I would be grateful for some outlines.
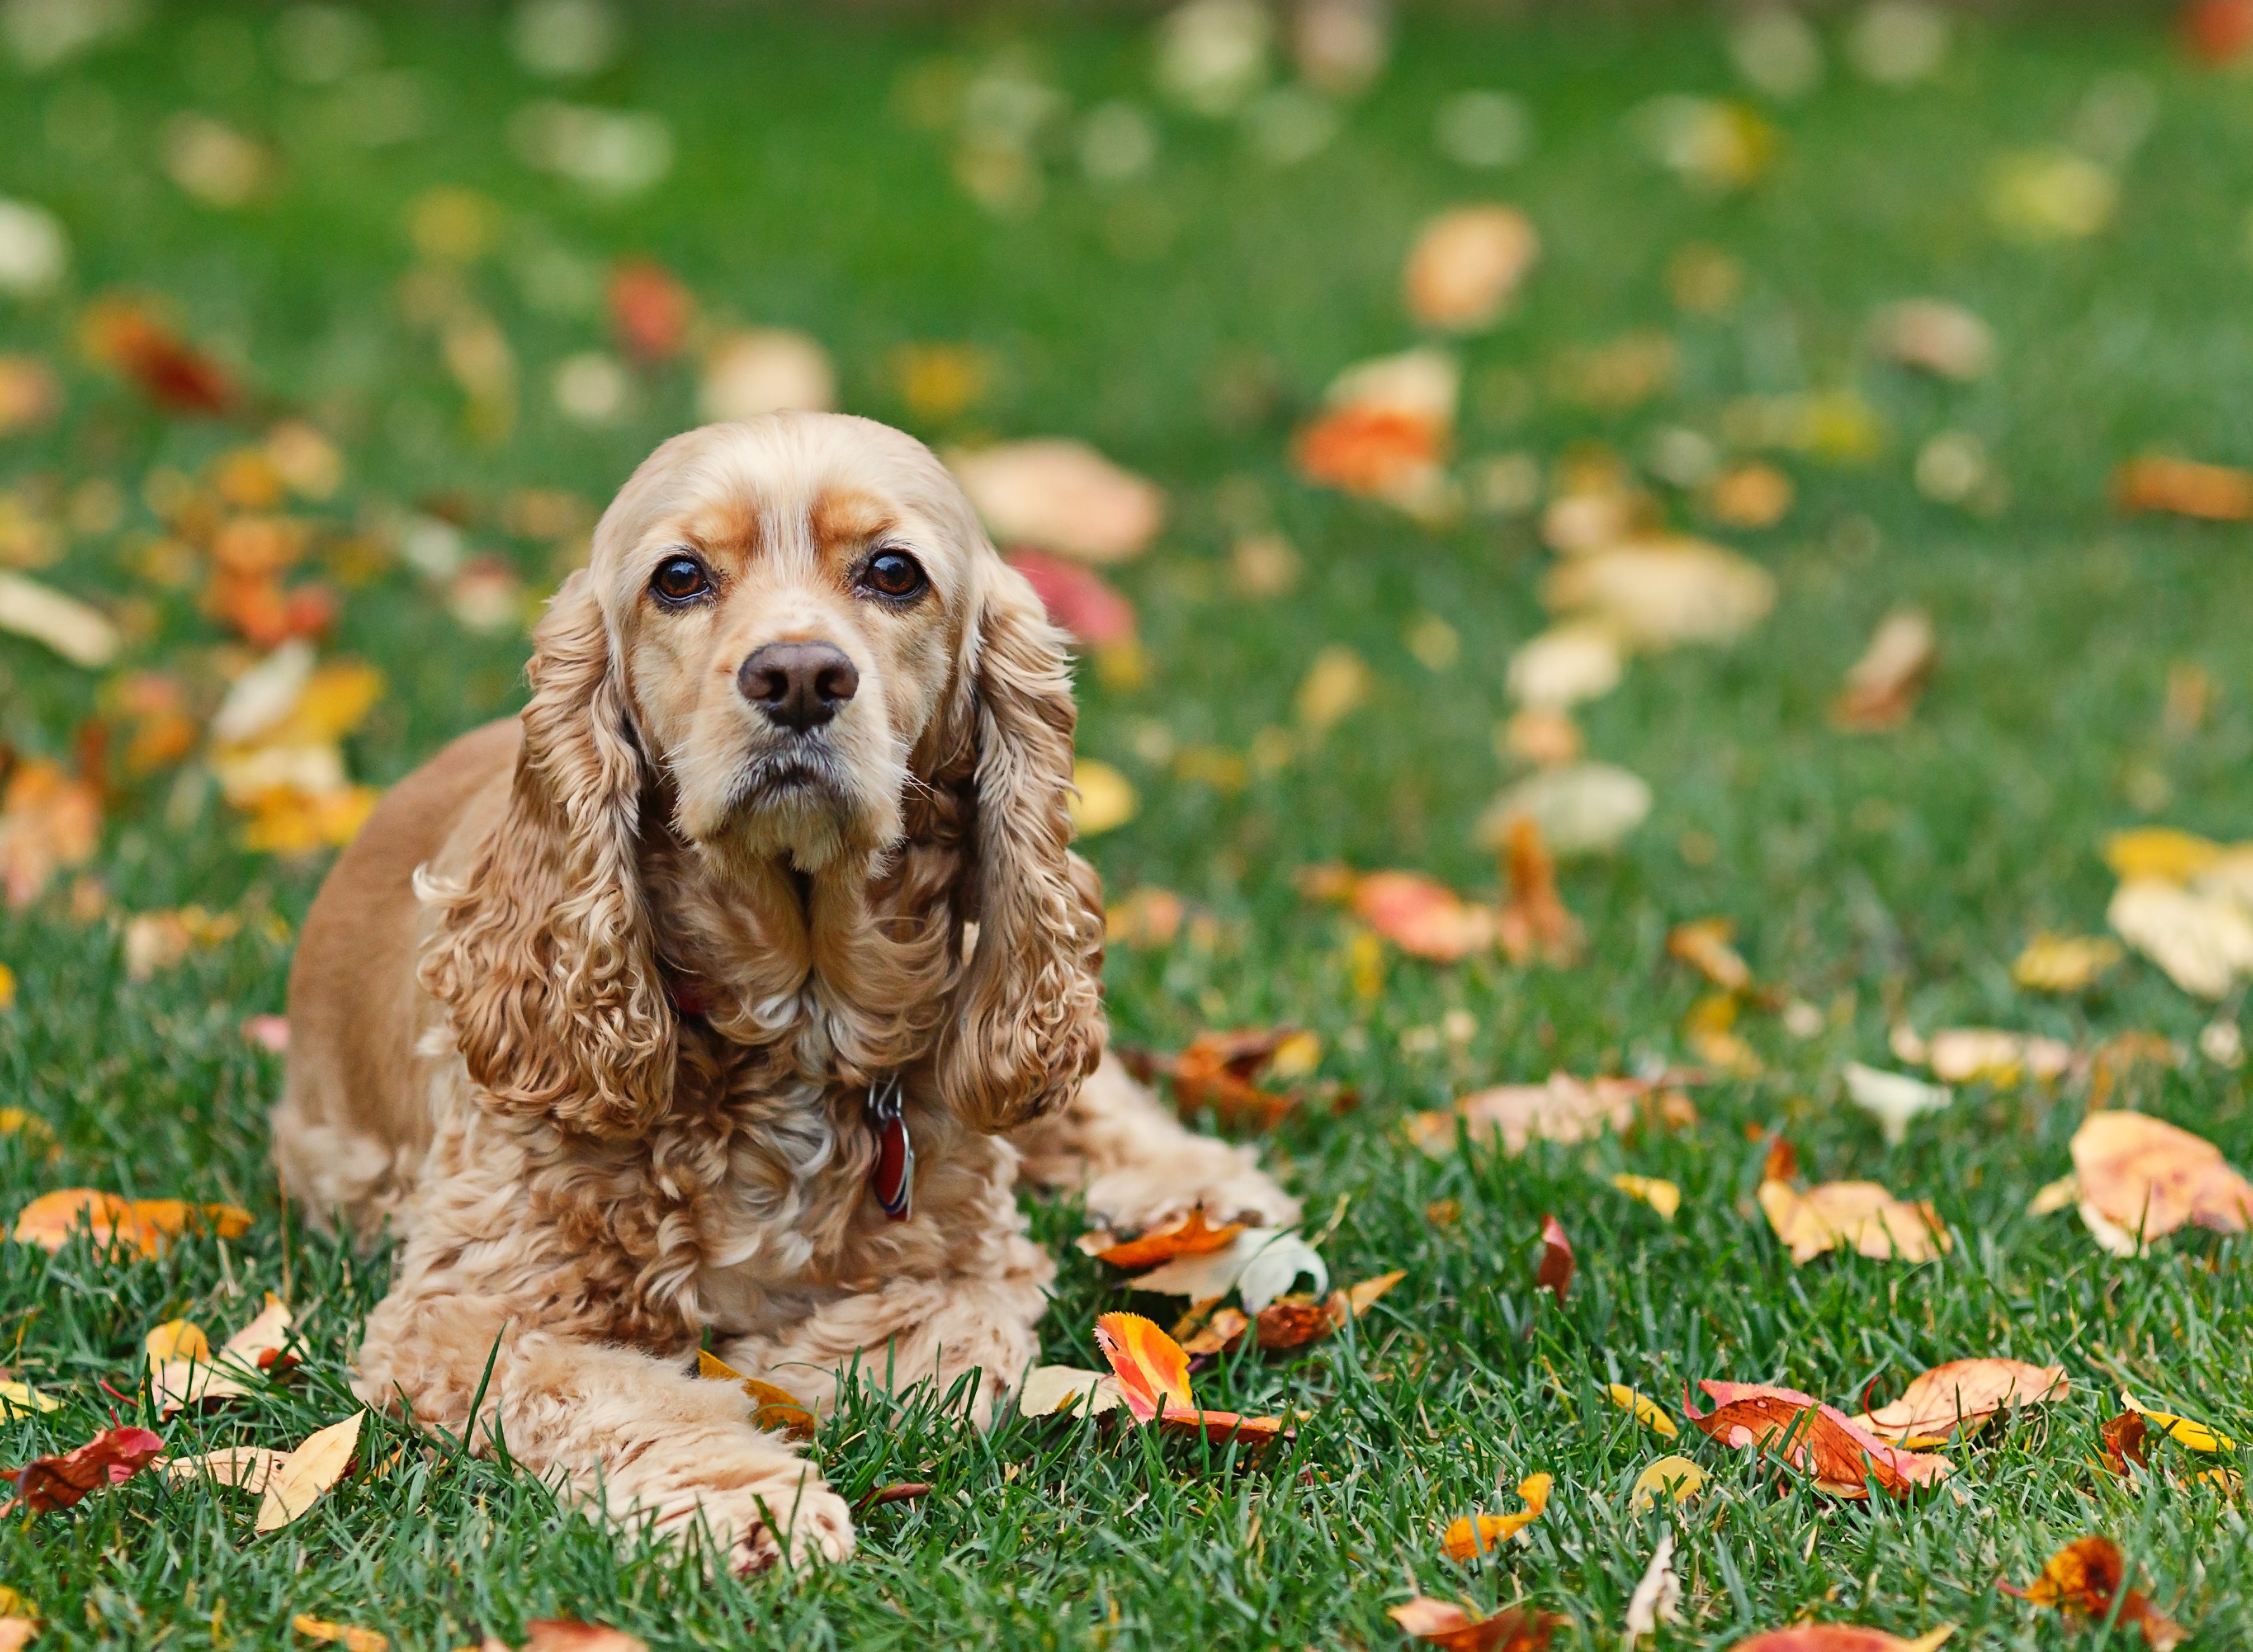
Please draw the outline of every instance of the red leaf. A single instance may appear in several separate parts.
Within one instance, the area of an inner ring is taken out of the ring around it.
[[[1006,559],[1033,587],[1054,624],[1090,646],[1101,647],[1132,640],[1137,631],[1137,617],[1132,603],[1095,572],[1078,563],[1036,550],[1013,550]]]
[[[2195,55],[2210,65],[2225,66],[2241,59],[2253,46],[2253,0],[2192,0],[2180,11],[2179,20],[2185,39]]]
[[[2159,1612],[2143,1594],[2128,1587],[2124,1560],[2117,1544],[2108,1537],[2094,1534],[2077,1539],[2051,1557],[2040,1578],[2023,1589],[1998,1579],[1998,1586],[2005,1593],[2040,1606],[2050,1606],[2097,1621],[2112,1614],[2116,1599],[2120,1602],[2117,1622],[2137,1625],[2147,1644],[2159,1652],[2166,1652],[2187,1637],[2185,1629]]]
[[[662,267],[646,259],[622,262],[612,271],[607,292],[613,331],[620,349],[645,366],[675,356],[683,346],[694,311],[694,299],[688,289]]]
[[[17,1493],[8,1507],[23,1506],[36,1513],[69,1508],[103,1486],[121,1483],[135,1475],[164,1449],[164,1439],[153,1432],[137,1426],[107,1430],[66,1454],[44,1456],[18,1469],[0,1471],[0,1476],[15,1483]]]
[[[1845,1498],[1866,1497],[1866,1480],[1874,1479],[1883,1489],[1898,1495],[1936,1481],[1953,1471],[1947,1459],[1897,1447],[1859,1428],[1838,1411],[1803,1393],[1774,1385],[1705,1381],[1699,1384],[1718,1404],[1713,1412],[1701,1415],[1693,1409],[1685,1387],[1684,1410],[1690,1420],[1711,1437],[1731,1447],[1765,1449],[1773,1442],[1782,1442],[1786,1462],[1812,1475],[1819,1488]]]
[[[1537,1278],[1538,1286],[1552,1291],[1560,1306],[1566,1300],[1575,1268],[1574,1255],[1562,1225],[1553,1215],[1545,1216],[1542,1232],[1543,1253]]]
[[[208,416],[225,415],[240,399],[239,391],[223,369],[183,340],[147,310],[128,300],[107,300],[94,306],[85,317],[84,334],[88,352],[98,360],[132,379],[152,401],[168,411]]]

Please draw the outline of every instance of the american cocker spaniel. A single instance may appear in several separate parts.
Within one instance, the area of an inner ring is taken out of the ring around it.
[[[974,1372],[973,1412],[982,1422],[1031,1361],[1053,1262],[1029,1240],[1015,1194],[1021,1181],[1084,1188],[1092,1210],[1131,1228],[1189,1209],[1289,1223],[1299,1210],[1242,1149],[1187,1132],[1104,1052],[1099,883],[1068,845],[1074,708],[1061,644],[1028,583],[999,557],[945,467],[913,438],[858,417],[788,413],[682,434],[644,462],[600,519],[589,567],[568,579],[536,631],[531,698],[520,717],[468,733],[394,789],[329,876],[307,919],[290,980],[288,1087],[275,1117],[276,1157],[291,1195],[372,1237],[388,1223],[403,1243],[359,1354],[358,1391],[439,1426],[475,1435],[616,1517],[708,1534],[741,1568],[852,1548],[850,1512],[790,1441],[756,1427],[740,1388],[694,1375],[699,1344],[827,1412],[847,1372],[897,1387]]]

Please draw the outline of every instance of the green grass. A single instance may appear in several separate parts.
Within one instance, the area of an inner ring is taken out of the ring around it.
[[[2120,1384],[2253,1436],[2253,1324],[2243,1241],[2181,1237],[2123,1262],[2068,1217],[2030,1219],[2027,1198],[2065,1168],[2081,1097],[1974,1089],[1889,1150],[1838,1084],[1845,1060],[1883,1059],[1887,1028],[1991,1022],[2087,1045],[2122,1029],[2190,1041],[2210,1014],[2140,962],[2080,1000],[2031,999],[2007,966],[2031,934],[2100,926],[2103,835],[2150,816],[2228,838],[2253,823],[2253,566],[2243,531],[2115,516],[2104,493],[2118,459],[2148,447],[2253,462],[2253,118],[2242,80],[2195,72],[2156,22],[1971,23],[1937,83],[1906,93],[1854,80],[1770,114],[1782,132],[1774,174],[1748,194],[1707,200],[1648,162],[1624,116],[1666,92],[1733,87],[1719,28],[1704,19],[1474,25],[1412,17],[1338,143],[1294,171],[1260,162],[1232,126],[1163,115],[1155,171],[1099,187],[1056,155],[1045,200],[997,221],[953,184],[942,138],[904,121],[895,89],[917,66],[1015,54],[1073,107],[1148,100],[1144,22],[835,19],[687,8],[638,16],[622,62],[572,96],[664,111],[680,155],[671,177],[631,204],[603,206],[512,157],[506,117],[541,93],[506,51],[499,13],[416,9],[381,17],[387,59],[422,75],[427,135],[373,153],[333,136],[326,99],[275,78],[269,57],[233,85],[193,82],[246,37],[265,47],[271,14],[218,5],[166,9],[136,38],[0,94],[0,193],[42,203],[67,222],[75,268],[61,298],[0,308],[0,346],[53,361],[68,383],[64,415],[0,445],[0,484],[115,482],[199,465],[256,428],[170,422],[77,359],[78,304],[113,288],[157,292],[278,405],[306,408],[338,436],[351,476],[336,520],[445,492],[531,582],[555,577],[548,549],[494,525],[509,488],[562,485],[599,500],[656,440],[693,421],[693,377],[680,367],[644,385],[617,428],[589,432],[553,411],[555,361],[601,338],[600,317],[529,304],[513,270],[527,248],[652,254],[714,311],[825,340],[849,408],[914,425],[890,363],[913,340],[965,342],[994,368],[987,396],[933,440],[1065,431],[1161,479],[1176,503],[1162,542],[1117,581],[1139,603],[1154,668],[1117,693],[1084,673],[1083,750],[1126,769],[1140,817],[1090,847],[1114,892],[1157,883],[1217,920],[1206,943],[1118,953],[1108,972],[1121,1040],[1172,1047],[1203,1026],[1292,1021],[1324,1036],[1326,1076],[1357,1087],[1357,1112],[1307,1115],[1269,1143],[1340,1278],[1408,1275],[1355,1334],[1299,1356],[1228,1358],[1199,1378],[1209,1402],[1314,1414],[1264,1463],[1059,1420],[964,1428],[938,1400],[855,1404],[822,1432],[818,1455],[847,1496],[903,1478],[937,1491],[868,1515],[853,1565],[798,1577],[708,1580],[679,1557],[619,1548],[527,1476],[373,1424],[361,1473],[282,1533],[256,1537],[254,1502],[143,1478],[73,1511],[0,1524],[0,1579],[38,1601],[45,1646],[282,1647],[296,1612],[380,1627],[395,1646],[443,1649],[557,1613],[618,1623],[657,1645],[1390,1647],[1409,1586],[1490,1604],[1522,1598],[1570,1619],[1559,1644],[1615,1646],[1628,1596],[1666,1517],[1630,1515],[1627,1489],[1664,1448],[1595,1386],[1619,1379],[1672,1403],[1686,1379],[1781,1380],[1849,1401],[1948,1357],[1995,1354],[2064,1362],[2068,1398],[1958,1453],[1950,1484],[1915,1503],[1835,1504],[1701,1440],[1681,1441],[1714,1481],[1678,1521],[1685,1627],[1662,1648],[1721,1647],[1802,1614],[2011,1649],[2105,1642],[1997,1593],[2067,1539],[2117,1536],[2198,1647],[2253,1642],[2243,1498],[2154,1478],[2134,1489],[2085,1461]],[[1710,429],[1745,394],[1852,384],[1881,413],[1885,452],[1859,468],[1787,464],[1800,487],[1772,532],[1730,536],[1776,574],[1776,612],[1735,652],[1643,660],[1586,713],[1592,753],[1636,770],[1657,806],[1618,857],[1567,868],[1587,960],[1568,972],[1392,961],[1373,1000],[1357,998],[1341,920],[1295,894],[1294,868],[1323,860],[1425,868],[1462,889],[1495,875],[1469,838],[1487,799],[1508,652],[1540,625],[1545,561],[1524,521],[1432,532],[1289,475],[1290,426],[1334,371],[1412,340],[1396,296],[1399,261],[1429,211],[1497,195],[1524,206],[1548,244],[1518,316],[1468,349],[1464,450],[1555,457],[1601,442],[1639,461],[1663,425]],[[288,948],[248,931],[145,984],[128,980],[114,926],[70,922],[59,888],[0,931],[18,1002],[0,1020],[0,1099],[52,1125],[60,1156],[0,1137],[0,1210],[52,1186],[234,1200],[258,1213],[232,1244],[191,1239],[157,1261],[0,1246],[0,1358],[66,1409],[0,1426],[0,1460],[59,1449],[131,1414],[142,1334],[181,1314],[230,1330],[276,1288],[303,1308],[312,1357],[289,1387],[168,1429],[173,1449],[294,1442],[352,1404],[345,1384],[359,1320],[382,1291],[381,1264],[298,1226],[277,1203],[263,1126],[280,1069],[235,1030],[282,1004]],[[1397,1126],[1475,1084],[1680,1057],[1677,1028],[1699,988],[1662,955],[1671,924],[1714,912],[1736,921],[1754,968],[1829,1013],[1804,1043],[1754,1015],[1765,1077],[1705,1089],[1699,1126],[1513,1160],[1425,1157]],[[523,643],[464,633],[420,581],[391,571],[348,596],[337,646],[380,666],[391,691],[351,748],[355,771],[380,784],[518,699]],[[397,292],[408,203],[442,183],[506,203],[505,250],[466,276],[516,352],[525,410],[513,436],[481,447],[458,433],[459,396]],[[126,786],[94,868],[119,910],[262,903],[292,920],[319,866],[245,855],[223,805],[171,773]],[[2157,94],[2115,224],[2085,242],[2028,247],[1992,229],[1982,204],[1989,159],[2061,139],[2100,80],[2124,70]],[[1937,1203],[1954,1251],[1927,1267],[1831,1258],[1793,1270],[1751,1205],[1766,1128],[1786,1126],[1813,1175],[1871,1177]],[[1239,793],[1178,780],[1135,755],[1161,723],[1175,745],[1245,750],[1321,645],[1358,649],[1378,676],[1368,706]],[[129,661],[216,682],[218,632],[191,600],[146,586],[134,546],[150,522],[73,542],[45,575],[152,624]],[[1889,607],[1928,607],[1944,640],[1936,687],[1906,729],[1835,732],[1824,714],[1840,673]],[[1869,361],[1860,330],[1878,303],[1924,291],[1971,304],[1998,328],[1992,380],[1937,389]],[[287,163],[273,203],[234,214],[198,207],[154,164],[168,114],[202,108],[273,140]],[[0,639],[0,735],[20,755],[63,756],[104,684]],[[1634,330],[1678,340],[1679,383],[1624,414],[1557,400],[1549,366]],[[1539,133],[1529,158],[1501,175],[1440,158],[1428,131],[1444,95],[1489,85],[1526,100]],[[1069,1244],[1078,1212],[1038,1205],[1038,1237],[1064,1258],[1046,1356],[1093,1359],[1089,1328],[1125,1294]],[[1977,432],[2013,491],[1983,519],[1925,501],[1910,461],[1946,427]],[[1558,1477],[1549,1513],[1482,1570],[1451,1565],[1439,1529],[1545,1469]],[[2253,1115],[2237,1074],[2195,1061],[2146,1100],[2253,1164]],[[1250,605],[1229,593],[1225,558],[1247,498],[1306,558],[1287,597]],[[1700,318],[1666,293],[1669,258],[1686,241],[1724,247],[1747,289],[1734,313]],[[1561,1309],[1533,1288],[1545,1212],[1559,1213],[1580,1260]],[[2163,732],[2167,671],[2209,673],[2217,710],[2197,733]],[[1668,1225],[1606,1184],[1622,1168],[1680,1182]],[[1434,673],[1403,633],[1421,613],[1445,616],[1461,662]],[[1406,1030],[1460,1007],[1476,1034],[1458,1050],[1403,1049]]]

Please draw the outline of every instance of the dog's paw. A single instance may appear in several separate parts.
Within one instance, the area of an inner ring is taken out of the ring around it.
[[[855,1546],[851,1511],[845,1501],[824,1483],[809,1478],[804,1484],[777,1484],[763,1494],[752,1488],[736,1488],[726,1494],[716,1511],[711,1496],[704,1500],[705,1518],[715,1537],[729,1542],[730,1565],[740,1576],[765,1571],[780,1561],[797,1570],[815,1558],[838,1563],[850,1558]]]
[[[1241,1221],[1265,1227],[1289,1226],[1299,1220],[1302,1205],[1258,1167],[1255,1149],[1199,1137],[1163,1155],[1109,1171],[1089,1184],[1085,1195],[1090,1215],[1125,1232],[1147,1231],[1202,1207],[1209,1220],[1217,1223]]]

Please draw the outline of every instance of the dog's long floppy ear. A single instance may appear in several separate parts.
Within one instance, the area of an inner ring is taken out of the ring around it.
[[[977,938],[938,1049],[940,1095],[956,1113],[978,1128],[1001,1132],[1066,1105],[1100,1057],[1103,1038],[1100,993],[1103,921],[1094,874],[1069,852],[1075,708],[1061,642],[1029,582],[988,553],[972,683],[976,800],[971,896],[965,913],[978,924]]]
[[[649,1123],[670,1101],[675,1035],[652,951],[635,848],[643,780],[642,760],[630,726],[625,690],[587,573],[573,573],[536,630],[533,696],[521,715],[524,730],[509,808],[463,883],[441,896],[438,924],[422,965],[423,985],[444,1004],[471,1075],[496,1109],[518,1115],[547,1115],[565,1127],[601,1134],[631,1133]]]

